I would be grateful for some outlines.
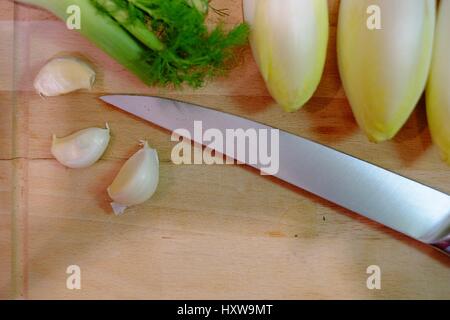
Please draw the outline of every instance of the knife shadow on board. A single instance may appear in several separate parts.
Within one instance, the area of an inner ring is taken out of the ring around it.
[[[292,185],[273,176],[258,177],[261,178],[270,180],[273,184],[286,189],[302,197],[306,198],[313,203],[327,210],[326,216],[322,216],[325,218],[324,224],[330,219],[330,215],[337,213],[349,220],[356,221],[356,223],[361,225],[364,233],[368,232],[370,234],[360,239],[355,238],[353,241],[356,243],[360,240],[382,240],[386,236],[393,239],[396,242],[400,242],[402,246],[415,249],[445,266],[450,268],[450,259],[444,253],[429,245],[416,240],[389,228],[383,225],[326,200],[309,192]],[[259,170],[245,165],[241,165],[242,169],[251,172],[256,175],[260,175]],[[300,234],[289,235],[300,238]],[[354,252],[361,252],[365,251],[360,249]],[[327,236],[330,237],[330,241],[333,241],[333,236]],[[383,252],[379,251],[379,255],[382,256]],[[363,229],[369,228],[371,230],[365,230]],[[356,234],[360,235],[361,233]]]

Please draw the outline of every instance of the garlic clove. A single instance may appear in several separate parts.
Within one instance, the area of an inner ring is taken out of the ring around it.
[[[114,202],[111,202],[111,206],[115,215],[122,215],[124,213],[128,206],[119,204]]]
[[[65,166],[71,168],[86,168],[98,161],[105,151],[110,141],[110,129],[107,123],[105,129],[99,128],[90,128],[84,129],[66,137],[62,138],[57,138],[54,134],[51,152],[58,161]]]
[[[107,190],[110,197],[113,201],[111,204],[113,210],[116,215],[122,214],[127,207],[140,204],[148,200],[155,193],[159,179],[159,163],[157,151],[149,147],[147,141],[142,141],[142,148],[131,157],[123,166],[116,177],[113,182]]]
[[[85,62],[75,57],[61,57],[50,60],[39,72],[34,82],[34,87],[39,94],[43,96],[56,96],[82,89],[91,89],[94,83],[96,75],[94,70]]]

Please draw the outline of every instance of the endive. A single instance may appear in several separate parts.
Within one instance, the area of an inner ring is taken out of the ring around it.
[[[328,39],[328,5],[326,0],[244,0],[244,10],[245,20],[250,24],[251,30],[250,40],[254,56],[271,95],[286,111],[296,111],[310,99],[320,83],[325,64]]]
[[[422,94],[427,80],[432,53],[436,11],[436,0],[341,0],[338,28],[338,56],[340,73],[346,93],[357,121],[371,141],[378,142],[390,139],[395,136],[409,117]],[[367,20],[371,18],[371,10],[375,6],[380,9],[381,29],[370,29]]]
[[[450,165],[450,92],[449,88],[450,78],[450,0],[441,0],[439,9],[439,13],[436,31],[434,52],[430,76],[426,94],[428,120],[432,136],[434,142],[440,149],[444,160]]]

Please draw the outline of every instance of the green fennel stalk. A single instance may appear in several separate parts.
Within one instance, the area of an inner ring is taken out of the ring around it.
[[[247,24],[240,24],[227,33],[220,24],[209,32],[205,24],[205,17],[208,10],[209,0],[50,0],[14,0],[17,2],[34,5],[48,10],[63,20],[67,19],[66,8],[71,5],[77,5],[81,10],[81,33],[116,60],[138,76],[146,83],[150,85],[172,85],[176,86],[187,84],[193,87],[199,87],[209,78],[225,73],[234,55],[234,48],[246,43],[249,31]]]
[[[121,3],[115,0],[92,0],[101,9],[105,10],[109,14],[122,26],[145,45],[149,48],[158,51],[163,50],[164,46],[154,33],[150,31],[144,22],[140,19],[135,18],[130,14],[129,9],[123,0],[121,7]]]

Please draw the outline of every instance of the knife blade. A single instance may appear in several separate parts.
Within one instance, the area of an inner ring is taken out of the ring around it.
[[[280,179],[395,230],[427,244],[433,244],[442,251],[450,253],[450,195],[372,164],[310,140],[279,130],[278,148],[279,152],[279,169],[275,176]],[[195,121],[201,121],[203,130],[215,129],[225,133],[227,129],[278,130],[271,127],[245,118],[184,102],[157,97],[130,95],[109,95],[100,98],[105,102],[173,132],[178,129],[185,129],[189,134],[188,138],[199,144],[205,144],[201,139],[194,134]],[[216,146],[215,151],[236,159],[237,155],[224,147]],[[246,158],[236,160],[261,170],[264,169],[260,163],[249,163]]]

